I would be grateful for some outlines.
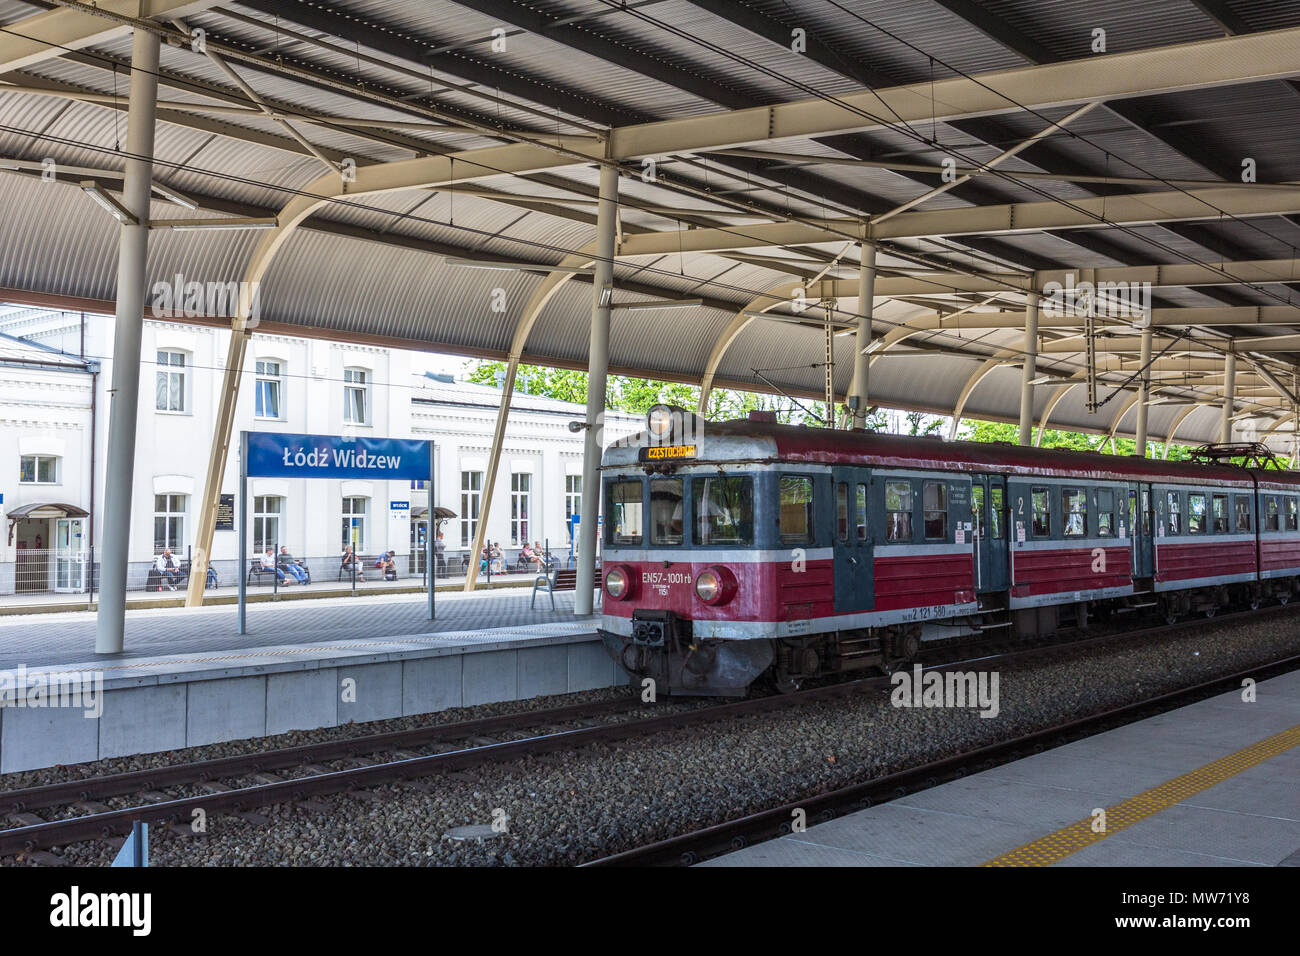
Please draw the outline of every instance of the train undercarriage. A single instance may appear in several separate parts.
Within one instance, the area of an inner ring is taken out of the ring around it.
[[[1045,639],[1072,631],[1081,634],[1134,629],[1155,619],[1169,624],[1194,616],[1212,617],[1227,608],[1256,609],[1266,603],[1287,604],[1296,592],[1300,579],[1278,578],[1259,581],[1166,592],[1141,591],[1120,598],[1052,604],[1011,610],[1000,604],[1004,595],[989,595],[977,614],[926,626],[914,623],[768,639],[695,639],[690,621],[666,611],[639,611],[634,617],[631,637],[600,631],[607,650],[637,684],[653,679],[656,693],[690,696],[744,696],[758,680],[785,692],[794,691],[809,681],[872,670],[888,674],[913,663],[925,642],[945,635],[992,641]]]

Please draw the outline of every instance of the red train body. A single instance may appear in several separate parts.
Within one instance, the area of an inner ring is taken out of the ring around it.
[[[603,460],[603,639],[629,673],[675,693],[739,694],[763,674],[788,687],[808,678],[872,667],[888,670],[910,661],[925,639],[983,633],[1041,636],[1099,615],[1160,612],[1167,618],[1270,598],[1287,601],[1300,582],[1300,475],[1284,472],[778,425],[759,421],[705,423],[677,410],[675,431],[652,444],[646,434],[607,449]]]

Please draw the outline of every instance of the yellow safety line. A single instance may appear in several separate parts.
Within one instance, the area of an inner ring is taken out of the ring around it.
[[[1091,816],[985,862],[982,867],[1048,866],[1202,792],[1300,744],[1300,724],[1125,800],[1105,810],[1105,831],[1093,832],[1094,820]]]

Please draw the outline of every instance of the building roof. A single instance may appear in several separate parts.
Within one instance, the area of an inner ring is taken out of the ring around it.
[[[599,162],[617,162],[622,173],[614,300],[702,299],[699,305],[613,315],[611,370],[674,380],[822,395],[826,306],[835,330],[849,330],[858,314],[855,241],[865,220],[880,245],[875,334],[917,330],[877,351],[869,387],[873,403],[1005,421],[1018,416],[1024,290],[1072,270],[1152,266],[1159,395],[1174,401],[1150,407],[1150,434],[1197,442],[1217,438],[1225,350],[1239,351],[1237,430],[1287,434],[1297,388],[1300,189],[1270,185],[1300,180],[1299,6],[1267,0],[1080,0],[1076,3],[946,0],[672,0],[629,6],[601,0],[157,0],[158,20],[144,24],[102,8],[92,14],[33,0],[0,1],[0,204],[8,227],[0,251],[0,300],[110,310],[117,274],[118,226],[78,185],[120,190],[132,26],[163,33],[154,182],[198,206],[191,211],[157,193],[150,214],[155,221],[278,216],[292,203],[322,198],[269,262],[260,296],[263,328],[497,358],[510,354],[551,267],[578,258],[593,239]],[[1089,353],[1076,325],[1042,325],[1041,384],[1034,412],[1059,427],[1132,434],[1136,357],[1124,321],[1095,338],[1097,397],[1081,384]],[[240,281],[267,232],[154,229],[148,280]],[[522,343],[523,361],[585,368],[592,297],[589,276],[573,277],[542,301]],[[167,18],[175,9],[293,130],[266,114]],[[833,388],[840,397],[851,387],[854,338],[833,339]],[[31,17],[58,17],[66,41],[56,47],[28,39]],[[446,260],[509,260],[530,268],[486,272]],[[944,160],[978,174],[940,193]],[[788,289],[803,283],[814,310],[792,310]],[[1253,157],[1256,184],[1242,183],[1242,157]],[[1091,50],[1093,26],[1105,30],[1106,54]],[[979,167],[1041,135],[991,171]],[[346,194],[339,169],[357,167]]]

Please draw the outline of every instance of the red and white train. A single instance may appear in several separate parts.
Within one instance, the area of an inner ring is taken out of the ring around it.
[[[636,678],[651,677],[671,694],[739,695],[764,674],[788,689],[809,678],[872,667],[890,670],[912,660],[924,639],[980,633],[1034,637],[1088,622],[1090,615],[1158,612],[1168,619],[1271,598],[1285,603],[1300,584],[1300,474],[1282,471],[779,425],[758,415],[742,421],[708,423],[671,406],[658,406],[648,415],[647,432],[606,449],[603,460],[603,639],[611,654]]]

